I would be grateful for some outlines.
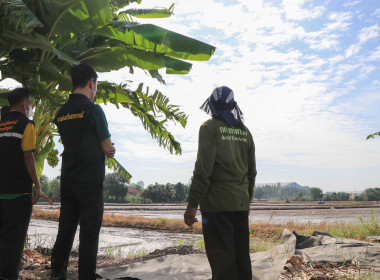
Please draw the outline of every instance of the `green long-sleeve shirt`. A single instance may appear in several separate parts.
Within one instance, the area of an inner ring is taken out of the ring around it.
[[[205,212],[247,211],[248,211],[253,194],[256,174],[255,148],[251,133],[248,128],[242,129],[230,126],[220,119],[212,118],[201,125],[199,132],[198,152],[188,199],[188,203],[192,206],[197,208],[200,203],[200,211]]]

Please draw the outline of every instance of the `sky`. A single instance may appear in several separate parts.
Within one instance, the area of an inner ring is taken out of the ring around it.
[[[117,82],[131,80],[131,89],[135,89],[142,81],[151,90],[158,89],[169,97],[172,104],[179,105],[181,110],[189,115],[186,128],[171,123],[168,128],[182,145],[182,156],[172,155],[161,147],[142,127],[140,120],[133,116],[125,109],[117,109],[111,105],[103,107],[107,117],[112,140],[116,148],[116,158],[133,175],[132,182],[142,181],[146,184],[188,182],[191,177],[196,157],[199,126],[210,117],[198,109],[215,87],[225,85],[233,89],[237,103],[243,112],[246,125],[252,133],[256,148],[257,174],[256,183],[295,182],[305,186],[318,187],[325,191],[361,191],[367,188],[380,187],[380,137],[366,141],[366,135],[380,130],[380,2],[376,0],[335,0],[319,1],[297,0],[195,0],[191,1],[181,0],[143,0],[141,5],[131,5],[127,7],[143,8],[168,7],[175,2],[174,16],[164,19],[135,20],[141,23],[151,23],[205,42],[217,47],[214,54],[208,62],[195,62],[189,75],[167,75],[162,72],[167,85],[153,81],[142,71],[136,71],[134,76],[125,69],[100,75],[99,79]],[[49,178],[59,175],[59,168],[45,167],[45,173]]]

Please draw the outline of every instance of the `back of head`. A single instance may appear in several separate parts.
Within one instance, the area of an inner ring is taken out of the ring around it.
[[[78,88],[84,88],[91,79],[93,79],[96,81],[98,76],[96,72],[92,66],[85,62],[82,62],[77,65],[73,66],[70,70],[71,77],[73,86],[73,91]]]
[[[207,98],[200,108],[213,117],[221,119],[229,125],[234,127],[238,127],[245,130],[244,124],[244,119],[243,114],[236,102],[234,98],[234,94],[233,90],[226,86],[222,86],[214,89],[212,93],[209,98]]]
[[[16,88],[7,94],[8,101],[11,107],[16,106],[20,104],[24,99],[28,99],[30,97],[31,93],[30,89],[26,88]]]

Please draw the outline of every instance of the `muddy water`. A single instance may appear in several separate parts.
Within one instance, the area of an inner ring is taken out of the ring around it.
[[[202,240],[202,236],[195,234],[189,234],[171,233],[124,228],[102,227],[100,232],[99,249],[99,254],[117,256],[136,256],[152,252],[157,249],[162,249],[170,246],[186,244],[192,245]],[[32,248],[39,246],[46,248],[51,248],[53,247],[58,230],[58,222],[32,219],[28,231],[28,242]],[[73,248],[76,248],[79,244],[79,226],[75,238]]]
[[[168,233],[156,231],[122,228],[102,227],[100,234],[99,249],[99,254],[128,256],[149,253],[157,249],[162,249],[170,246],[182,244],[193,244],[202,240],[202,235],[188,234]],[[255,204],[255,209],[250,212],[250,223],[267,222],[282,224],[286,224],[290,222],[299,223],[316,223],[325,222],[329,223],[350,222],[358,222],[360,217],[364,220],[369,220],[373,211],[375,217],[380,217],[380,204],[376,208],[314,209],[289,209],[292,206],[288,204],[282,206],[287,209],[277,210],[260,210],[261,205]],[[151,218],[183,219],[183,215],[186,205],[182,204],[170,205],[164,205],[160,204],[152,205],[110,204],[105,204],[105,214],[129,215],[133,215]],[[58,223],[50,221],[38,220],[32,220],[28,231],[31,247],[40,246],[50,248],[53,246],[58,229]],[[52,207],[42,204],[37,207],[47,210],[59,210],[59,204],[56,204]],[[79,236],[78,231],[74,243],[74,249],[78,244]],[[201,221],[201,217],[198,210],[198,220]],[[268,204],[263,204],[262,207],[268,207]],[[276,207],[282,205],[276,204]]]
[[[296,209],[301,206],[310,208],[318,205],[315,203],[293,204],[287,204],[255,203],[251,205],[254,209],[250,211],[250,220],[252,223],[261,222],[269,222],[281,224],[285,224],[290,222],[299,223],[315,223],[326,222],[330,223],[343,222],[358,222],[360,217],[367,221],[370,217],[373,210],[375,216],[380,217],[380,203],[376,203],[375,208],[351,208],[335,209],[334,204],[330,204],[323,205],[329,209]],[[183,214],[187,205],[181,204],[152,204],[148,205],[130,204],[105,204],[105,213],[129,216],[130,215],[152,218],[183,219]],[[59,203],[52,207],[45,205],[38,205],[38,207],[46,210],[50,209],[59,210]],[[272,207],[273,208],[285,208],[280,210],[264,210]],[[198,210],[198,220],[201,220],[200,212]]]

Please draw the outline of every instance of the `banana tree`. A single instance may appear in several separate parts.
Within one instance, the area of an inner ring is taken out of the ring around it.
[[[57,134],[52,120],[59,107],[65,102],[71,89],[69,70],[71,66],[83,61],[90,63],[99,72],[107,72],[128,67],[132,76],[135,68],[140,68],[147,72],[152,78],[165,83],[159,71],[165,70],[167,74],[187,74],[191,68],[189,61],[207,61],[216,50],[213,46],[151,24],[140,24],[132,20],[136,17],[145,18],[167,17],[172,16],[174,5],[167,9],[124,9],[132,2],[141,3],[137,0],[0,0],[0,68],[2,79],[11,78],[31,88],[35,94],[35,120],[38,137],[38,150],[37,159],[41,173],[46,156],[50,159],[49,164],[55,165],[56,161],[53,138]],[[142,84],[136,89],[130,89],[126,83],[117,84],[106,82],[99,82],[96,102],[115,105],[130,110],[132,114],[140,119],[144,127],[159,144],[174,154],[181,154],[181,146],[167,129],[166,125],[170,120],[186,127],[187,115],[179,110],[178,106],[171,105],[167,97],[158,91],[150,94],[149,89]],[[130,174],[115,160],[109,160],[107,165],[129,180]],[[6,100],[0,97],[0,106]]]

